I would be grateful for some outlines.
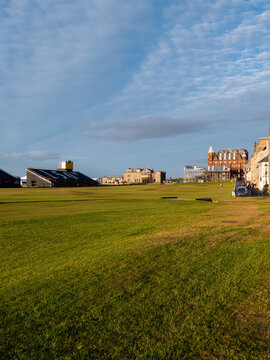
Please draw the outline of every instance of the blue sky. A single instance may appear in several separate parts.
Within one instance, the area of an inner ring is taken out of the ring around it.
[[[205,165],[208,148],[211,143],[216,151],[222,148],[244,147],[252,152],[254,141],[268,133],[270,122],[270,1],[258,0],[92,0],[2,0],[0,8],[0,168],[23,177],[26,167],[56,168],[58,161],[66,159],[74,160],[75,168],[93,177],[112,174],[120,174],[128,167],[147,167],[167,170],[167,176],[182,176],[184,164]]]

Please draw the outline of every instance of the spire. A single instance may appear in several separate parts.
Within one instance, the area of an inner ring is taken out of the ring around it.
[[[212,145],[209,147],[208,153],[214,153],[214,151]]]

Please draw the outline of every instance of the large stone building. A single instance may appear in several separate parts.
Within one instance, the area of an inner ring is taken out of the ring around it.
[[[268,187],[270,182],[269,166],[270,144],[270,129],[267,137],[259,138],[259,141],[254,143],[254,152],[250,159],[247,163],[246,168],[246,180],[252,184],[261,191]]]
[[[124,172],[123,177],[123,179],[124,183],[131,184],[153,183],[157,183],[160,184],[165,182],[166,180],[166,172],[164,171],[155,171],[152,169],[144,168],[146,169],[136,168],[129,168]]]
[[[230,166],[230,178],[243,178],[245,174],[246,164],[248,157],[248,151],[245,149],[231,149],[221,150],[218,152],[214,152],[213,148],[211,145],[208,152],[208,170],[210,166]]]

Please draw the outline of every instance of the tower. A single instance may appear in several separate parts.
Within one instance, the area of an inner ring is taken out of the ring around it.
[[[213,150],[212,144],[209,148],[208,153],[208,166],[212,165],[213,158],[214,152],[214,148]]]

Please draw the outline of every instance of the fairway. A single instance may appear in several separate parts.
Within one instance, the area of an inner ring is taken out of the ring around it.
[[[231,198],[233,183],[226,183],[223,188],[215,184],[180,184],[41,189],[0,189],[1,293],[1,312],[0,359],[207,359],[270,359],[270,198]],[[195,199],[209,196],[214,202],[195,201]],[[160,199],[167,196],[175,199]]]

